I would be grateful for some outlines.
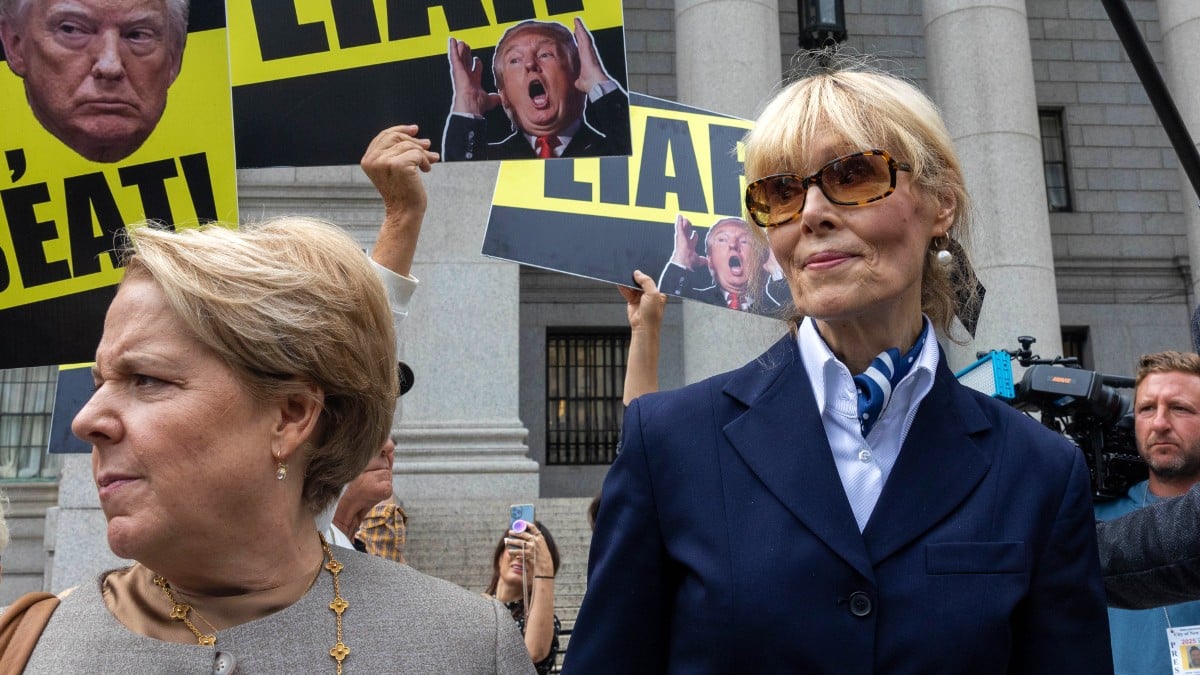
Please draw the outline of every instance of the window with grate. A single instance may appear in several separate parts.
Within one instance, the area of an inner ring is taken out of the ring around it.
[[[628,329],[576,329],[548,328],[546,342],[546,464],[551,465],[609,464],[613,461],[619,440],[623,411],[623,386],[630,335]]]
[[[1088,336],[1088,326],[1079,326],[1075,327],[1062,327],[1061,334],[1063,353],[1064,357],[1077,357],[1081,366],[1085,368],[1089,368],[1091,364],[1086,363],[1085,358]]]
[[[57,378],[57,366],[45,366],[4,370],[0,370],[0,480],[57,479],[60,461],[58,457],[48,455],[47,449]]]
[[[1068,212],[1073,210],[1069,181],[1066,148],[1066,141],[1063,129],[1063,113],[1061,109],[1039,109],[1039,118],[1042,146],[1044,172],[1049,210],[1053,212]]]

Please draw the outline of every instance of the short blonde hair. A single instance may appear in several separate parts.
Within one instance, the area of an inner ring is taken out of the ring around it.
[[[878,148],[911,165],[910,180],[929,199],[954,198],[956,207],[949,235],[966,245],[970,234],[970,200],[966,190],[964,174],[949,133],[934,102],[913,85],[857,59],[835,59],[834,65],[814,65],[823,55],[813,53],[810,74],[783,88],[768,104],[745,139],[745,176],[748,183],[773,173],[792,172],[808,175],[819,168],[806,150],[831,135],[849,152]],[[926,258],[922,283],[922,309],[945,335],[949,335],[956,307],[956,290],[946,269]],[[974,288],[963,289],[973,301]]]
[[[303,490],[305,504],[315,514],[336,498],[341,488],[361,472],[389,435],[398,389],[395,337],[391,311],[381,282],[360,247],[338,226],[308,218],[288,216],[233,230],[215,224],[174,233],[143,224],[129,228],[125,255],[126,279],[147,275],[157,283],[173,310],[199,341],[212,349],[228,365],[251,396],[265,402],[307,392],[311,383],[321,388],[324,398],[318,428],[306,445],[308,463]]]

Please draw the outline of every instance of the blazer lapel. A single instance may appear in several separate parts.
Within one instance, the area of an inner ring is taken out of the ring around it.
[[[922,402],[894,467],[863,533],[872,563],[877,563],[920,536],[959,506],[983,479],[991,465],[991,452],[978,444],[972,434],[990,428],[990,423],[970,393],[957,383],[946,364],[944,352],[940,359],[933,387]]]
[[[867,578],[874,578],[869,557],[836,469],[807,374],[799,355],[794,336],[788,334],[757,361],[743,368],[726,385],[724,392],[749,408],[724,427],[725,436],[737,453],[774,497],[778,500],[810,531]]]

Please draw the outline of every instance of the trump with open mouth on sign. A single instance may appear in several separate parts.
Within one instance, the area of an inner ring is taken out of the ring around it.
[[[628,96],[617,81],[610,77],[599,58],[592,37],[580,19],[574,21],[574,33],[559,23],[527,20],[508,28],[496,45],[492,68],[498,93],[489,93],[482,87],[482,65],[466,43],[450,37],[448,55],[455,93],[443,138],[443,157],[448,160],[511,159],[626,155],[630,154]],[[485,113],[500,104],[511,122],[512,134],[497,142],[489,144]]]

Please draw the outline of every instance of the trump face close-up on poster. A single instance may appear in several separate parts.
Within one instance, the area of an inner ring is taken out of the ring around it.
[[[104,314],[123,273],[117,252],[125,225],[150,220],[166,226],[192,226],[209,221],[237,222],[236,182],[224,7],[221,2],[193,2],[189,14],[187,0],[161,0],[161,4],[118,0],[31,0],[26,3],[8,3],[0,22],[5,64],[0,65],[0,297],[0,368],[91,361],[102,330]]]

